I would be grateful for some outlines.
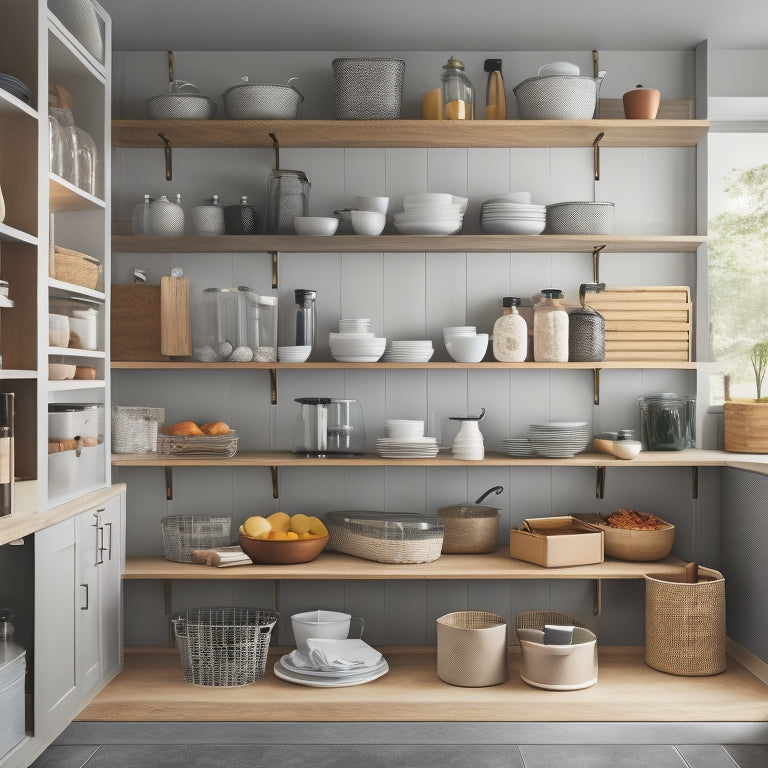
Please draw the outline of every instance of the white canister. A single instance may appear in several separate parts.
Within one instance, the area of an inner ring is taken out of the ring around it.
[[[542,291],[543,297],[536,304],[534,308],[534,361],[539,362],[567,362],[569,354],[569,322],[568,315],[562,303],[563,293],[557,289],[546,289]]]
[[[98,311],[94,308],[86,309],[73,309],[69,321],[69,347],[87,350],[98,350]]]
[[[48,431],[49,441],[70,440],[77,436],[85,438],[96,438],[103,442],[104,426],[104,405],[100,403],[48,403]]]

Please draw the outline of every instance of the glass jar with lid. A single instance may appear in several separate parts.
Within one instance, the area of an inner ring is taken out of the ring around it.
[[[309,202],[310,182],[305,172],[294,170],[274,169],[269,177],[265,230],[267,234],[295,234],[293,223],[295,218],[301,216],[307,216],[309,211]]]
[[[568,315],[563,305],[562,301],[564,294],[560,289],[545,289],[541,291],[542,297],[534,306],[534,361],[539,362],[568,362],[569,344]]]
[[[597,362],[605,360],[606,346],[605,320],[600,313],[588,306],[586,294],[590,292],[601,292],[605,287],[605,283],[580,284],[579,295],[582,307],[570,313],[568,320],[569,324],[569,360],[576,362]]]
[[[495,321],[493,328],[493,355],[496,360],[502,362],[524,362],[527,356],[528,342],[528,335],[527,324],[518,311],[521,301],[519,297],[503,297],[502,302],[504,314]]]
[[[464,72],[464,63],[452,56],[443,67],[444,71],[441,76],[441,83],[443,99],[443,119],[454,120],[472,120],[474,116],[474,89],[471,82]]]

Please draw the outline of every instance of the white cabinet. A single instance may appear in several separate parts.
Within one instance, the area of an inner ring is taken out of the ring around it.
[[[122,662],[122,574],[124,567],[124,545],[122,539],[125,497],[121,495],[110,498],[105,504],[35,533],[35,734],[47,731],[74,714],[76,706],[104,680],[116,672]]]

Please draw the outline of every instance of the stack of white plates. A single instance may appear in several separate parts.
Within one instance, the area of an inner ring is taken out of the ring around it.
[[[533,446],[529,437],[511,437],[502,439],[502,446],[506,454],[512,456],[524,457],[533,455]]]
[[[31,92],[27,85],[17,78],[11,75],[0,72],[0,88],[10,93],[26,103],[31,105]]]
[[[389,362],[413,362],[415,363],[426,362],[430,360],[434,352],[431,340],[413,340],[401,341],[393,340],[387,344],[384,355],[383,360]]]
[[[386,345],[386,338],[378,338],[369,330],[371,321],[367,318],[351,318],[340,320],[340,333],[329,333],[329,340],[331,355],[335,360],[343,362],[375,362],[379,360],[384,352]]]
[[[388,419],[386,423],[386,436],[377,438],[376,445],[379,455],[385,458],[434,458],[440,452],[435,437],[424,437],[424,422],[420,420],[394,419]]]
[[[481,230],[488,234],[509,234],[532,235],[539,234],[544,231],[546,220],[546,206],[530,204],[530,194],[527,202],[520,202],[522,193],[511,193],[507,195],[500,195],[484,200],[481,206]]]
[[[530,425],[528,435],[535,453],[548,457],[563,458],[570,457],[585,450],[590,440],[590,430],[586,422],[576,421],[554,421]]]
[[[393,218],[396,229],[402,234],[420,234],[451,235],[460,231],[463,223],[463,216],[466,211],[467,199],[454,196],[447,193],[425,193],[404,196],[404,211],[394,214]]]
[[[357,656],[364,661],[356,665],[350,664],[347,668],[331,669],[317,668],[306,654],[296,650],[282,656],[274,665],[274,672],[277,677],[287,681],[312,687],[344,687],[357,685],[369,682],[382,676],[388,672],[388,664],[382,656],[362,640],[349,639],[335,642],[345,645],[345,657],[353,658]],[[359,648],[358,654],[354,652]]]

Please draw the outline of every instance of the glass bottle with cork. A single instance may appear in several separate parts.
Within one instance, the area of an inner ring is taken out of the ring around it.
[[[443,100],[443,119],[454,120],[474,120],[474,89],[469,79],[464,73],[464,63],[451,56],[447,63],[443,67],[444,71],[441,76],[441,81]]]

